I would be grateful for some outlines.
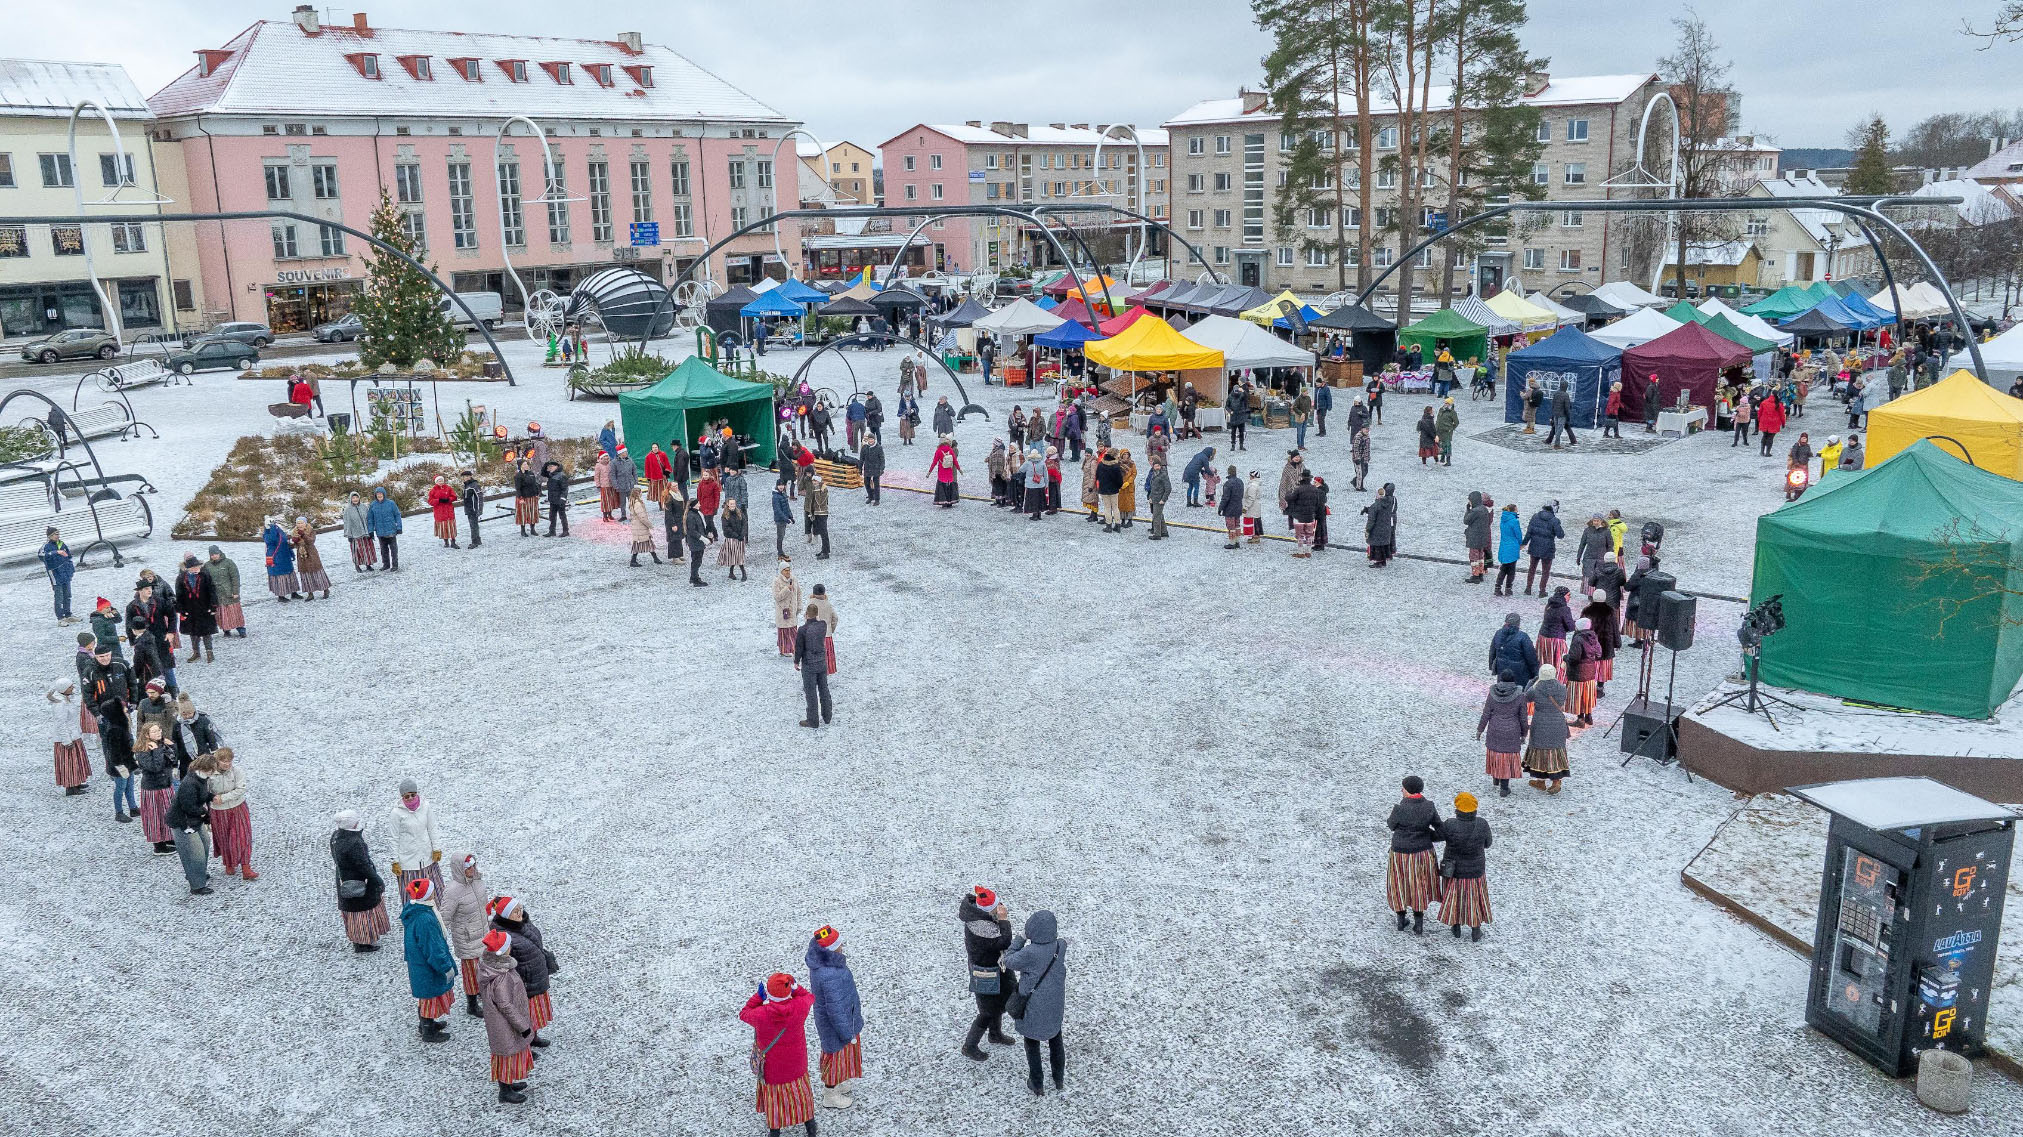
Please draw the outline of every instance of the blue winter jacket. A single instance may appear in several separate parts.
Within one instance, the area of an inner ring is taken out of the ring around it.
[[[614,458],[616,457],[617,437],[615,430],[607,426],[601,430],[598,436],[598,443],[600,450]]]
[[[823,1053],[837,1053],[861,1033],[864,1023],[858,991],[843,953],[811,942],[805,956],[809,976],[808,987],[815,997],[813,1014]]]
[[[772,492],[772,509],[773,519],[776,524],[791,524],[794,519],[790,503],[784,490],[777,488]]]
[[[1190,459],[1183,471],[1183,481],[1189,484],[1199,483],[1213,461],[1213,449],[1205,447]]]
[[[1500,675],[1505,670],[1512,672],[1519,686],[1527,686],[1538,676],[1540,665],[1533,642],[1519,627],[1506,625],[1500,628],[1493,638],[1490,651],[1490,672]]]
[[[1497,563],[1502,564],[1513,564],[1518,561],[1524,537],[1523,527],[1515,513],[1511,511],[1502,511],[1499,516],[1499,527],[1497,551]]]
[[[40,551],[40,559],[45,568],[57,584],[68,585],[72,579],[75,571],[75,564],[68,552],[67,544],[57,539],[45,542]]]
[[[383,488],[375,488],[372,501],[367,510],[368,527],[373,536],[384,537],[396,536],[403,531],[403,521],[400,511],[387,495]]]
[[[419,1000],[435,998],[451,990],[459,964],[448,948],[439,916],[433,905],[419,904],[410,900],[403,904],[400,917],[403,925],[403,944],[412,996]]]
[[[1321,384],[1316,386],[1314,393],[1314,405],[1317,411],[1325,412],[1333,409],[1334,398],[1331,385]]]
[[[262,534],[268,560],[267,571],[269,575],[286,575],[295,572],[295,561],[294,548],[285,532],[276,525],[269,524]]]
[[[1542,560],[1553,559],[1556,555],[1556,540],[1566,537],[1564,531],[1556,514],[1549,509],[1541,508],[1529,521],[1525,535],[1526,551],[1530,556]]]

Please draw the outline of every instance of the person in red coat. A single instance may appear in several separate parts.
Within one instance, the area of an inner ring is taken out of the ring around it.
[[[1779,395],[1773,390],[1766,394],[1756,409],[1756,418],[1760,441],[1760,455],[1767,456],[1772,454],[1776,435],[1785,423],[1786,415]]]
[[[705,532],[711,541],[718,539],[715,518],[721,505],[722,489],[716,470],[705,470],[696,487],[696,503],[703,515]]]
[[[298,375],[291,378],[289,385],[289,402],[306,408],[312,405],[314,393],[310,385],[305,379]]]
[[[648,498],[656,505],[664,503],[672,470],[672,464],[667,454],[662,451],[658,444],[652,444],[644,464],[644,474],[648,484]]]
[[[426,501],[431,507],[435,534],[446,548],[458,548],[458,530],[456,518],[456,509],[462,498],[457,490],[449,486],[445,477],[438,474],[426,496]]]
[[[770,975],[739,1012],[740,1019],[754,1028],[752,1051],[753,1066],[760,1072],[755,1105],[773,1134],[793,1125],[805,1125],[808,1137],[815,1137],[814,1100],[808,1074],[806,1023],[813,1006],[814,994],[797,984],[791,974],[781,972]]]
[[[1602,436],[1620,438],[1620,419],[1622,408],[1622,386],[1619,381],[1611,385],[1606,401],[1604,414],[1605,424]]]

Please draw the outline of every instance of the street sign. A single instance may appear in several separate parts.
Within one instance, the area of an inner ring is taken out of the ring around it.
[[[1448,225],[1448,215],[1444,212],[1435,211],[1430,213],[1430,227],[1433,232],[1438,233],[1446,232]]]
[[[635,247],[646,247],[660,245],[658,222],[633,222],[629,227],[631,245]]]

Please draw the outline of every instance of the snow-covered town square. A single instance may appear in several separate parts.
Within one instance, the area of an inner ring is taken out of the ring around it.
[[[0,1035],[0,1116],[18,1133],[820,1134],[1993,1134],[2023,1113],[2023,986],[2013,858],[2023,779],[2023,117],[2000,94],[2023,51],[2023,7],[1986,0],[1943,29],[1835,9],[1846,34],[1890,36],[1919,82],[1780,54],[1824,5],[1605,12],[1550,0],[1124,4],[1067,45],[1052,16],[964,4],[873,34],[830,11],[755,38],[749,12],[494,10],[464,3],[356,13],[232,2],[107,17],[33,16],[0,63],[0,689],[8,1029]],[[1166,60],[1119,49],[1170,38]]]

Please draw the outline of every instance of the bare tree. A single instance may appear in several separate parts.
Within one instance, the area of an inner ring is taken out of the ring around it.
[[[1691,9],[1672,21],[1678,35],[1672,54],[1660,59],[1658,66],[1678,110],[1680,196],[1691,199],[1726,195],[1731,171],[1730,151],[1724,140],[1739,121],[1739,96],[1728,80],[1730,66],[1703,20]],[[1681,212],[1678,219],[1674,258],[1676,290],[1684,298],[1687,249],[1718,243],[1735,235],[1734,220],[1726,216]]]
[[[1963,21],[1963,34],[1983,40],[1983,50],[2005,41],[2014,42],[2023,40],[2023,0],[2007,0],[1995,15],[1992,23],[1986,31],[1976,29],[1970,21]]]

